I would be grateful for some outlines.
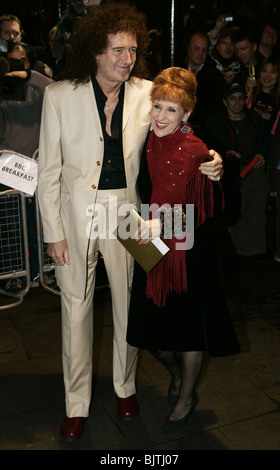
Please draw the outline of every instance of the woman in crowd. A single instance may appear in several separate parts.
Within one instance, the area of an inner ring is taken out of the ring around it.
[[[280,101],[280,63],[279,59],[269,57],[262,61],[259,68],[259,72],[257,80],[249,77],[247,80],[247,96],[246,105],[252,114],[258,121],[258,125],[261,138],[262,148],[262,153],[265,157],[267,163],[272,140],[271,130],[276,118],[277,112],[279,111]]]
[[[139,177],[139,190],[142,201],[159,207],[157,214],[151,214],[150,220],[140,227],[136,237],[139,243],[147,243],[156,236],[161,235],[170,248],[169,253],[147,274],[136,263],[132,291],[127,338],[129,344],[148,350],[167,368],[171,375],[171,380],[168,393],[168,402],[173,408],[164,425],[164,431],[170,431],[184,425],[193,411],[197,402],[195,388],[200,375],[203,359],[203,351],[207,350],[210,356],[221,356],[235,353],[240,350],[227,307],[223,289],[219,259],[214,233],[215,219],[219,217],[222,201],[220,184],[209,180],[199,173],[199,165],[210,157],[205,144],[195,136],[187,123],[189,116],[195,105],[197,84],[195,76],[189,70],[173,67],[161,72],[155,79],[151,94],[152,107],[151,116],[153,130],[148,138],[146,154],[143,159]],[[174,229],[178,220],[178,208],[183,226],[191,227],[186,204],[193,204],[195,217],[194,244],[188,243],[188,230],[178,234]],[[173,230],[171,235],[167,224],[173,218]]]
[[[260,65],[258,78],[256,80],[248,78],[247,83],[247,96],[246,105],[252,115],[257,122],[259,132],[260,146],[260,151],[265,158],[266,170],[271,167],[270,160],[270,153],[272,145],[273,134],[273,130],[276,126],[277,122],[277,113],[279,113],[280,101],[280,61],[278,58],[268,57],[263,60]],[[279,200],[273,196],[273,191],[268,192],[266,211],[266,224],[267,250],[268,254],[279,251],[276,245],[275,234],[275,224],[278,225],[277,216],[277,211],[276,202]],[[276,229],[276,238],[278,233]]]

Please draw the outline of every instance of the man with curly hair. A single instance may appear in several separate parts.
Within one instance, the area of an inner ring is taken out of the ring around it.
[[[85,419],[88,415],[91,398],[92,368],[92,316],[96,266],[98,261],[98,253],[102,252],[111,290],[114,329],[113,348],[113,381],[118,403],[118,411],[122,419],[130,419],[137,415],[139,409],[135,394],[135,379],[137,360],[137,349],[126,344],[127,319],[133,268],[133,260],[112,233],[121,219],[125,216],[128,205],[140,206],[136,185],[142,149],[150,126],[150,107],[149,94],[152,83],[145,79],[145,52],[148,37],[145,25],[145,16],[132,5],[112,2],[104,5],[89,7],[87,15],[80,19],[71,37],[67,64],[62,79],[46,90],[43,109],[40,142],[38,192],[45,240],[48,244],[48,252],[55,262],[57,280],[61,290],[63,354],[63,366],[66,397],[66,417],[61,428],[61,437],[73,441],[80,437]],[[220,160],[218,155],[205,171],[215,178],[220,171]]]

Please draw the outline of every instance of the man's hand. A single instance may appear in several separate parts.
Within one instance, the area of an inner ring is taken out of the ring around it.
[[[217,152],[213,150],[209,150],[209,155],[214,157],[212,161],[202,163],[199,168],[200,169],[202,174],[204,174],[208,176],[208,178],[214,181],[218,181],[221,179],[223,172],[223,161],[221,157]]]
[[[231,70],[226,68],[221,71],[224,79],[228,85],[229,84],[234,81],[235,76],[234,72]]]
[[[241,159],[241,155],[237,152],[234,150],[229,150],[225,152],[225,154],[226,158],[231,159]]]
[[[57,266],[62,266],[65,264],[70,264],[69,252],[67,243],[65,239],[64,240],[57,242],[52,243],[48,243],[47,252],[47,253],[53,260]]]
[[[259,154],[255,155],[259,157],[259,161],[255,164],[253,168],[258,168],[264,165],[265,163],[265,159],[263,155],[261,154]]]
[[[6,73],[5,76],[18,77],[24,79],[26,79],[28,75],[27,71],[26,70],[23,70],[19,71],[14,71]]]
[[[220,15],[217,19],[214,27],[209,33],[210,37],[211,37],[214,39],[216,39],[218,36],[220,32],[227,24],[227,23],[223,21],[223,19],[226,15],[222,14],[224,15]]]

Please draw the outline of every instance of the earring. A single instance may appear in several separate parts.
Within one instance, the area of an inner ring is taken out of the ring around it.
[[[185,121],[183,127],[182,126],[181,131],[182,133],[186,133],[190,132],[190,128],[187,124],[187,121]]]

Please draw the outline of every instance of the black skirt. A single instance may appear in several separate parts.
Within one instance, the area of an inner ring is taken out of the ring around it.
[[[169,293],[165,308],[158,308],[153,302],[145,296],[146,282],[146,273],[137,263],[135,264],[134,275],[128,321],[127,341],[130,345],[153,351],[159,350],[174,351],[195,351],[206,350],[212,357],[223,356],[238,353],[240,349],[228,308],[224,290],[221,258],[215,242],[212,229],[202,227],[195,232],[194,247],[186,252],[188,289],[186,293],[179,294]]]

